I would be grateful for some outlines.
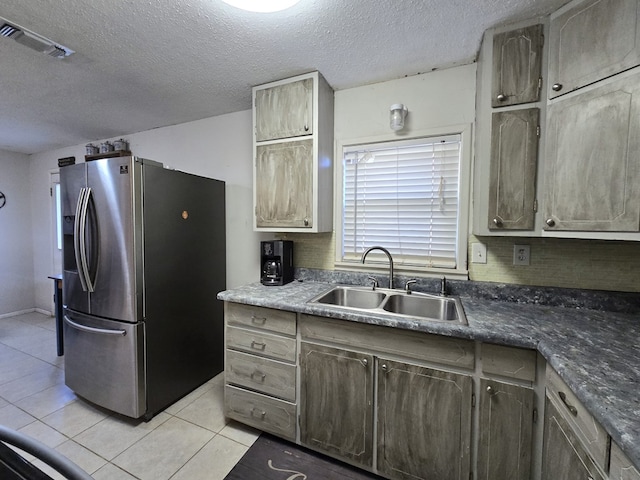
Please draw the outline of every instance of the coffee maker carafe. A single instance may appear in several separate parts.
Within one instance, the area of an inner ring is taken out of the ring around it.
[[[276,240],[272,241],[261,241],[261,254],[260,258],[261,264],[261,283],[264,285],[283,285],[292,281],[294,276],[293,265],[293,242],[285,240]]]

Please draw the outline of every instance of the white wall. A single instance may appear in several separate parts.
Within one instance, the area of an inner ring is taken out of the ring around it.
[[[467,65],[339,91],[335,92],[335,129],[334,136],[336,143],[362,138],[366,141],[383,141],[419,135],[426,131],[452,125],[472,124],[475,120],[476,64]],[[409,110],[404,129],[397,134],[389,129],[389,115],[390,105],[402,102]]]
[[[137,156],[159,161],[176,169],[190,173],[226,181],[227,284],[228,289],[259,280],[259,241],[268,237],[252,232],[252,123],[251,110],[230,114],[124,136],[130,143],[130,150]],[[51,170],[57,170],[57,158],[75,156],[77,164],[84,159],[85,149],[83,144],[72,147],[31,155],[31,183],[33,210],[35,301],[37,307],[50,311],[51,286],[45,281],[53,264],[50,243],[48,199],[42,193],[43,189],[48,193],[48,179]]]
[[[0,189],[7,198],[6,205],[0,209],[0,317],[4,315],[34,309],[33,253],[32,242],[31,209],[29,179],[29,156],[21,154],[0,151]],[[50,299],[53,293],[53,283],[51,283],[47,292]]]

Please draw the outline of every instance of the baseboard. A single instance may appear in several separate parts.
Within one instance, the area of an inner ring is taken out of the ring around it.
[[[32,309],[28,309],[2,314],[0,314],[0,319],[12,317],[36,311],[38,311],[38,309],[34,308],[30,308]],[[49,314],[49,312],[46,313]]]

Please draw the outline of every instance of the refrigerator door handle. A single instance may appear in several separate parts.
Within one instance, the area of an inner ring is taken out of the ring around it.
[[[122,329],[106,329],[91,327],[74,322],[69,317],[65,315],[64,318],[65,322],[71,327],[85,332],[92,333],[109,335],[126,336],[126,331]]]
[[[87,259],[86,246],[86,236],[85,236],[89,203],[91,195],[91,188],[87,187],[83,198],[82,201],[79,230],[82,239],[79,242],[80,258],[82,270],[82,276],[84,276],[84,283],[86,286],[86,291],[90,292],[94,292],[94,286],[90,277]]]
[[[74,252],[75,260],[78,270],[78,274],[81,285],[83,291],[87,291],[87,286],[85,278],[85,273],[83,269],[83,265],[81,259],[82,257],[81,246],[84,242],[84,231],[81,226],[82,208],[86,192],[86,188],[82,187],[79,193],[76,208],[74,224]]]

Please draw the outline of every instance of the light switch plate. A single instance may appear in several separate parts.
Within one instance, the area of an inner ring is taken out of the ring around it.
[[[513,265],[527,266],[530,265],[530,245],[520,245],[514,244],[513,257]]]
[[[472,243],[472,260],[471,258],[472,263],[487,264],[487,256],[486,258],[487,253],[486,244],[475,242],[477,243]]]

